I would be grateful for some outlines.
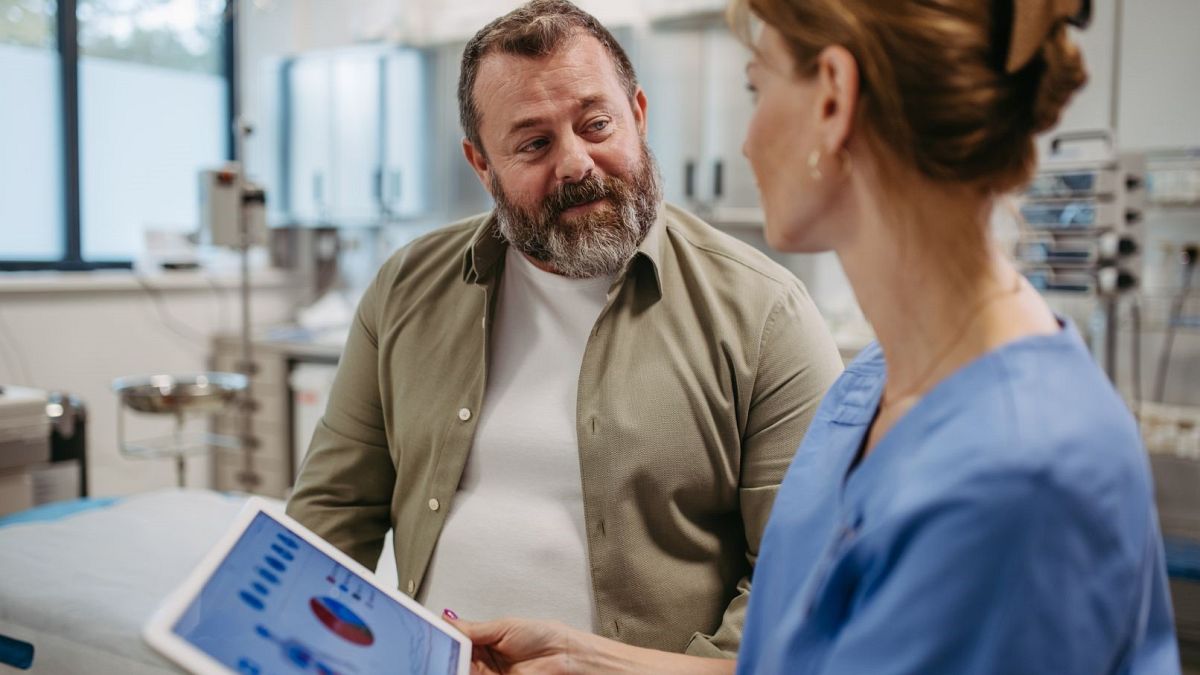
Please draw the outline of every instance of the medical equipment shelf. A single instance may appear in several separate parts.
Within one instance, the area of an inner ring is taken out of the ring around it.
[[[1153,151],[1147,153],[1147,203],[1157,208],[1193,208],[1200,207],[1200,147]]]
[[[1050,140],[1049,152],[1043,155],[1037,173],[1023,194],[1019,207],[1021,231],[1013,252],[1021,271],[1035,289],[1052,298],[1057,311],[1062,303],[1074,305],[1076,298],[1087,302],[1086,336],[1091,350],[1107,374],[1115,381],[1117,373],[1118,316],[1140,286],[1143,211],[1145,199],[1145,156],[1140,153],[1119,153],[1114,134],[1108,130],[1062,132]]]

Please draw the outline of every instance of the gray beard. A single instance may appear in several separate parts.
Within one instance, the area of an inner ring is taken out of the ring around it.
[[[495,214],[500,235],[519,251],[536,261],[544,263],[563,276],[580,279],[610,277],[623,270],[656,220],[661,199],[661,189],[658,169],[651,153],[643,143],[643,161],[636,173],[628,180],[611,176],[603,179],[590,176],[577,183],[562,185],[535,209],[526,209],[511,203],[496,176],[492,175],[492,193],[496,201]],[[606,207],[581,215],[568,222],[561,221],[562,212],[573,206],[590,202],[600,198],[608,199]]]

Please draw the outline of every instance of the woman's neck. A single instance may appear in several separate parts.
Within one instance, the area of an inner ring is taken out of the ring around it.
[[[1011,264],[993,246],[988,235],[989,200],[968,194],[943,191],[927,187],[914,193],[922,196],[883,208],[880,201],[859,193],[852,233],[836,250],[864,313],[873,328],[887,359],[887,380],[882,406],[910,404],[955,370],[983,354],[1024,335],[1057,331],[1053,315]]]

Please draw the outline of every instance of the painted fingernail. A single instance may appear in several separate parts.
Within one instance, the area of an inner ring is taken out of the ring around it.
[[[447,608],[443,610],[444,616],[453,620],[458,620],[459,616],[452,610]]]

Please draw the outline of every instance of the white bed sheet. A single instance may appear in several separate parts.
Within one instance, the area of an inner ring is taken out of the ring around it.
[[[0,673],[23,672],[51,674],[146,675],[180,672],[141,640],[141,628],[166,595],[180,584],[227,529],[245,501],[245,497],[202,490],[169,489],[126,498],[117,503],[46,522],[31,522],[0,527],[0,634],[32,643],[36,651],[32,670],[22,672],[0,664]],[[396,587],[397,577],[389,531],[376,570],[381,582]]]
[[[125,498],[115,505],[87,511],[54,521],[16,524],[0,528],[0,634],[34,643],[35,657],[31,673],[117,673],[134,675],[179,671],[144,644],[140,636],[142,626],[167,593],[180,584],[226,529],[244,502],[244,498],[207,491],[173,489]],[[1,664],[0,672],[17,672]]]

